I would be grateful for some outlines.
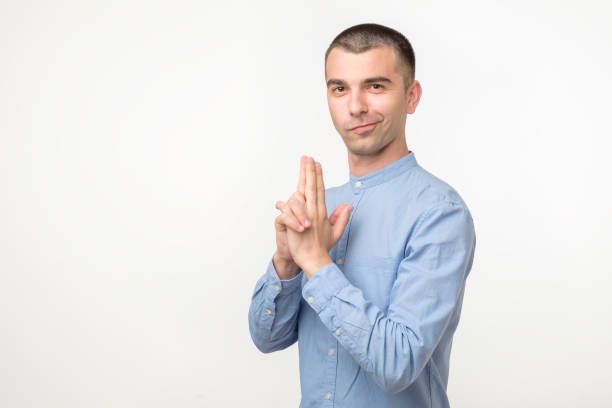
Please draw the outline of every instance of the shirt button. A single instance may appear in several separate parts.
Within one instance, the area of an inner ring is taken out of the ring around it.
[[[335,333],[339,336],[341,334],[341,330],[339,329],[337,329]]]
[[[281,289],[280,285],[276,284],[274,287],[275,290],[280,291]]]
[[[356,187],[360,187],[362,186],[362,182],[361,181],[357,181],[355,184]]]
[[[329,351],[329,355],[332,356],[335,354],[335,350],[334,349],[330,349]]]
[[[270,315],[271,313],[272,315],[272,311],[270,309],[266,309],[266,313]]]
[[[343,260],[342,258],[338,258],[336,261],[336,263],[340,265],[343,264]]]
[[[331,399],[332,395],[332,394],[328,392],[329,393],[325,394],[325,398],[329,400]]]
[[[310,296],[310,298],[309,296],[307,300],[309,303],[313,303],[314,301],[314,297]]]

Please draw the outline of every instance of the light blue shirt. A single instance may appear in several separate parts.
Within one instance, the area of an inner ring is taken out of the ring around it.
[[[251,337],[258,349],[265,353],[283,350],[298,341],[301,394],[300,408],[315,407],[357,408],[362,407],[449,407],[447,388],[452,337],[459,321],[466,280],[472,266],[476,241],[473,220],[466,204],[453,188],[421,167],[412,151],[391,164],[360,177],[349,174],[349,182],[325,190],[328,217],[340,203],[352,204],[354,208],[342,237],[329,253],[334,262],[324,265],[309,281],[302,270],[294,279],[280,281],[271,258],[266,271],[255,285],[248,316]]]

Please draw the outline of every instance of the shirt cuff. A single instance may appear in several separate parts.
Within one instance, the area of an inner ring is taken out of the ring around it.
[[[266,281],[265,285],[270,292],[275,295],[278,294],[282,296],[291,294],[292,293],[301,287],[301,283],[303,274],[303,271],[301,271],[294,277],[290,279],[286,280],[281,280],[278,275],[273,263],[273,259],[274,258],[270,259],[266,273]]]
[[[331,262],[319,269],[305,284],[302,289],[302,295],[314,310],[317,314],[327,306],[336,294],[350,283],[335,263]]]

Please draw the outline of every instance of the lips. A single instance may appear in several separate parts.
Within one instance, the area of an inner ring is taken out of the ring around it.
[[[374,122],[372,123],[366,124],[355,127],[349,130],[353,132],[354,132],[358,134],[362,134],[368,132],[374,128],[377,124],[379,122]]]
[[[350,130],[355,130],[369,126],[370,126],[377,123],[378,122],[371,122],[373,123],[369,123],[357,126],[353,128],[349,129]]]

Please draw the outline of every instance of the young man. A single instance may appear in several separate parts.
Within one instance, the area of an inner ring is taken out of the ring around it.
[[[349,169],[348,183],[325,190],[321,165],[309,157],[302,157],[297,190],[287,202],[276,202],[281,213],[275,220],[277,250],[255,287],[248,315],[251,337],[258,349],[265,353],[285,349],[298,340],[302,398],[300,407],[450,407],[446,392],[452,339],[459,320],[466,279],[472,266],[475,247],[474,224],[467,205],[453,188],[421,167],[405,142],[406,115],[414,113],[421,95],[421,86],[414,78],[415,67],[412,47],[403,35],[389,28],[374,24],[363,24],[346,29],[334,39],[326,53],[325,71],[328,103],[332,119],[347,148]]]

